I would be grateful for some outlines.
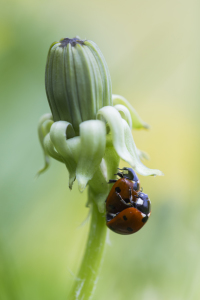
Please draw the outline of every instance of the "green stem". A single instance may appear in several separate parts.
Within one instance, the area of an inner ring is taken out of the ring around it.
[[[87,242],[85,251],[78,275],[71,294],[70,300],[87,300],[91,299],[92,295],[97,283],[98,279],[98,275],[102,260],[103,256],[106,234],[107,229],[104,214],[99,213],[97,206],[93,200],[92,210],[92,214],[89,234]]]

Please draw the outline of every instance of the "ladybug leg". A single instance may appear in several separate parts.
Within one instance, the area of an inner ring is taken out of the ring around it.
[[[123,174],[119,172],[116,174],[113,175],[117,175],[121,178],[123,178]]]
[[[113,174],[119,176],[121,178],[123,178],[123,173],[119,172],[117,174]],[[108,183],[113,183],[118,182],[116,181],[118,180],[110,179]],[[119,168],[118,167],[118,169],[119,169]]]
[[[130,202],[134,207],[134,203],[132,195],[132,190],[133,189],[129,188],[129,198]]]
[[[131,203],[127,203],[116,190],[117,197],[118,196],[119,197],[121,202],[127,206],[131,206]]]
[[[130,203],[132,207],[136,207],[136,204],[133,200],[132,191],[130,187],[129,190],[129,197]]]
[[[108,223],[110,221],[115,217],[116,217],[116,214],[111,213],[107,213],[106,218]]]
[[[119,177],[123,178],[124,177],[124,173],[119,171],[117,174]],[[123,172],[123,169],[118,168],[118,170],[122,170]]]
[[[110,213],[107,214],[113,218],[117,215],[116,214]]]
[[[110,179],[108,183],[108,184],[117,182],[117,180],[111,179]]]

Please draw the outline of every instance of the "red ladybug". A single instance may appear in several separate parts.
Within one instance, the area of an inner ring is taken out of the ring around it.
[[[111,189],[106,201],[106,209],[107,213],[111,213],[115,214],[120,212],[125,209],[129,206],[133,206],[136,201],[136,198],[138,194],[134,189],[134,182],[125,178],[119,178],[121,179],[117,180]]]
[[[120,171],[116,174],[114,175],[118,175],[121,178],[125,178],[133,182],[133,188],[135,191],[139,191],[140,189],[140,183],[139,179],[137,175],[133,169],[124,167],[123,169],[119,169],[118,167],[118,169],[122,171],[121,173]],[[118,181],[116,180],[111,179],[110,181],[109,179],[109,183],[114,183]]]
[[[110,192],[106,201],[106,210],[107,214],[106,216],[107,226],[113,231],[120,234],[124,235],[134,233],[141,229],[147,221],[151,213],[151,204],[150,200],[147,195],[142,192],[134,189],[139,187],[139,180],[133,169],[125,168],[121,170],[128,170],[127,177],[124,176],[124,173],[117,173],[121,178],[118,180],[110,180],[109,183],[115,182]],[[133,182],[130,178],[135,179]],[[137,185],[134,183],[137,182]],[[119,175],[123,175],[122,177]]]
[[[107,224],[108,228],[115,232],[119,234],[126,235],[134,233],[141,229],[147,221],[150,215],[150,213],[147,215],[144,214],[137,209],[133,207],[130,207],[126,209],[117,214],[116,215],[116,216],[110,219],[108,214],[107,219]]]
[[[116,174],[121,178],[117,180],[110,179],[108,183],[114,183],[114,184],[107,198],[106,203],[106,211],[109,213],[118,213],[129,206],[134,206],[134,203],[136,200],[137,195],[140,188],[140,183],[138,177],[132,168],[125,168],[121,169],[118,169],[123,171]]]

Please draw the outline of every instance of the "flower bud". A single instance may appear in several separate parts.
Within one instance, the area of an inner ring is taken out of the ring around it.
[[[78,38],[68,39],[70,38],[65,38],[53,44],[50,47],[47,59],[45,78],[46,92],[54,122],[62,120],[71,123],[75,132],[75,135],[79,135],[79,124],[87,120],[96,119],[97,111],[104,106],[112,105],[112,92],[110,74],[105,60],[100,50],[94,42],[87,40],[81,40]]]

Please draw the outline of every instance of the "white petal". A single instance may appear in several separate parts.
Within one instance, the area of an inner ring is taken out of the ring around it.
[[[59,154],[58,153],[54,147],[54,146],[50,138],[50,133],[48,133],[44,139],[44,147],[49,156],[50,156],[59,161],[63,163],[64,163],[64,161],[61,155]]]
[[[77,164],[75,158],[75,154],[73,150],[73,147],[71,147],[72,143],[71,141],[73,136],[74,136],[74,131],[72,125],[68,122],[62,121],[58,121],[53,124],[50,131],[50,138],[55,148],[58,153],[63,159],[69,172],[69,187],[71,188],[76,176],[76,170]],[[71,138],[70,140],[67,140],[68,137]],[[78,148],[79,143],[75,148]],[[75,142],[78,142],[77,138]]]
[[[38,171],[37,175],[39,175],[45,171],[49,166],[49,156],[44,146],[44,140],[45,136],[49,133],[51,126],[53,123],[53,119],[51,114],[45,114],[40,118],[38,126],[38,134],[40,142],[41,145],[43,150],[45,163],[44,167]]]
[[[149,160],[150,158],[148,154],[149,153],[144,152],[146,151],[139,150],[137,147],[137,153],[140,159],[143,160]]]
[[[128,126],[127,122],[126,121],[122,119],[120,114],[114,107],[110,106],[105,106],[98,111],[97,116],[100,119],[102,115],[102,118],[107,122],[111,132],[113,145],[117,153],[122,159],[126,161],[132,166],[134,165],[134,161],[132,157],[132,156],[127,149],[125,142],[124,129],[123,123],[122,121],[126,122],[127,126]]]
[[[89,180],[91,180],[94,174],[97,170],[102,160],[105,151],[106,139],[106,128],[104,122],[97,120],[91,120],[80,123],[80,145],[81,149],[80,154],[78,161],[76,173],[76,177],[78,182],[79,190],[83,191],[87,184]]]

